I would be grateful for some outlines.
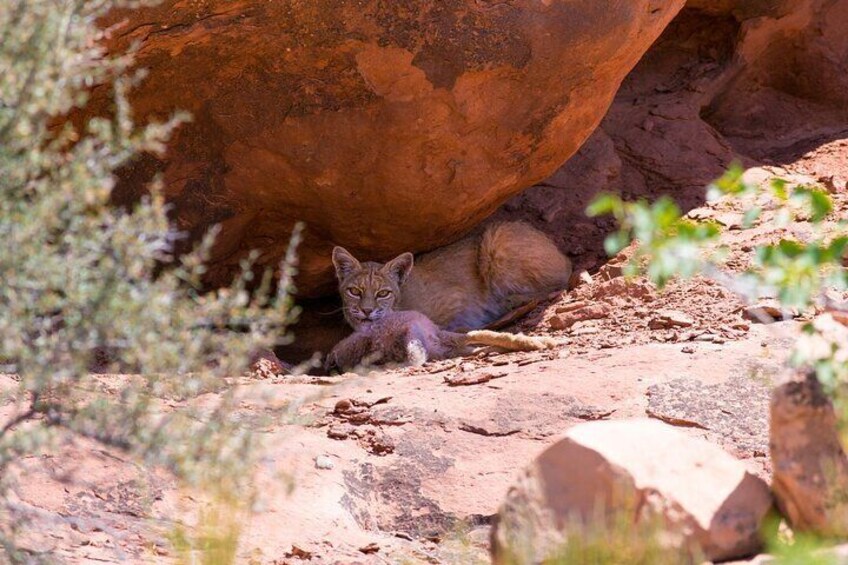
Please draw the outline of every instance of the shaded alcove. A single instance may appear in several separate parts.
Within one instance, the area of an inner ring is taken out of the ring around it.
[[[832,31],[848,27],[848,2],[712,2],[692,2],[680,12],[622,84],[604,120],[577,153],[551,177],[509,200],[480,225],[505,220],[526,220],[549,235],[574,262],[577,270],[596,271],[606,260],[602,242],[613,226],[610,219],[585,217],[586,204],[600,191],[618,192],[628,199],[653,198],[668,193],[685,211],[703,204],[706,186],[736,160],[748,166],[792,163],[807,151],[848,134],[848,57],[837,57],[834,53],[848,53],[848,39]],[[299,357],[314,349],[326,349],[343,334],[341,316],[332,314],[339,304],[332,298],[304,304],[306,311],[303,323],[296,327],[297,345],[280,351],[281,355]]]

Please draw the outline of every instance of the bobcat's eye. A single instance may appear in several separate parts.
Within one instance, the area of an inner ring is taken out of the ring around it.
[[[361,297],[362,293],[360,289],[356,288],[350,288],[346,291],[352,296],[357,297]]]
[[[391,295],[391,291],[389,290],[380,290],[376,295],[377,298],[386,298]]]

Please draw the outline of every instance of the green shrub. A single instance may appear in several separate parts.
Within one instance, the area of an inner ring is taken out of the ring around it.
[[[632,256],[625,269],[627,275],[643,274],[661,288],[674,276],[706,275],[723,283],[751,304],[762,297],[775,297],[784,310],[807,311],[824,304],[827,289],[844,290],[848,287],[848,272],[843,265],[848,245],[848,224],[843,218],[832,219],[834,204],[831,195],[816,186],[793,186],[779,178],[772,179],[766,187],[745,182],[742,167],[735,165],[708,188],[708,199],[729,198],[743,199],[747,206],[741,228],[748,229],[760,220],[764,205],[776,210],[772,220],[780,228],[795,219],[809,222],[814,235],[803,241],[785,238],[775,243],[756,246],[751,266],[742,273],[733,273],[721,267],[728,251],[717,245],[720,227],[712,222],[698,222],[684,217],[671,199],[664,197],[655,202],[624,202],[618,196],[607,194],[597,197],[586,211],[591,215],[613,214],[620,228],[609,236],[605,243],[608,253],[615,254],[635,241]],[[848,383],[848,329],[826,315],[804,325],[803,333],[789,359],[797,367],[814,369],[823,386],[832,393]]]
[[[156,187],[129,211],[109,206],[116,170],[144,152],[163,153],[169,135],[187,116],[177,115],[166,122],[136,127],[125,94],[141,76],[128,76],[129,56],[111,57],[103,50],[95,20],[109,9],[129,2],[74,0],[12,0],[0,3],[0,309],[0,371],[13,374],[16,382],[2,390],[4,406],[14,406],[14,416],[0,424],[0,500],[12,486],[7,471],[20,457],[42,451],[69,437],[83,436],[128,453],[148,464],[163,465],[190,483],[214,484],[224,492],[241,488],[256,448],[249,427],[228,416],[234,406],[231,393],[223,392],[218,406],[200,411],[190,407],[162,410],[162,398],[186,400],[223,386],[223,378],[243,372],[253,352],[277,340],[290,318],[289,292],[293,258],[290,253],[276,294],[270,292],[272,276],[256,281],[249,260],[231,288],[205,295],[197,290],[212,235],[193,253],[178,258],[171,252],[181,235],[168,223],[166,205]],[[92,119],[78,130],[65,118],[85,105],[90,87],[111,85],[115,101],[110,115]],[[23,559],[10,538],[17,518],[9,507],[0,531],[7,558]],[[89,370],[99,363],[103,371],[133,372],[135,376],[110,380]],[[259,286],[259,291],[249,296],[247,285]],[[228,331],[235,323],[242,331]]]

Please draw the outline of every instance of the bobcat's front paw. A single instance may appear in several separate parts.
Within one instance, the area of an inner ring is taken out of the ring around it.
[[[328,375],[335,371],[335,372],[342,373],[344,369],[340,366],[338,357],[335,351],[331,351],[326,357],[324,361],[323,368]]]

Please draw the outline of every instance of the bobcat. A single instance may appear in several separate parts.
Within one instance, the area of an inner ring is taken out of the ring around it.
[[[342,247],[334,248],[332,257],[339,283],[345,319],[356,331],[333,349],[326,361],[326,368],[348,369],[361,365],[393,362],[414,364],[471,353],[471,345],[488,345],[510,350],[537,350],[553,347],[553,340],[487,331],[455,332],[449,330],[469,325],[479,327],[502,316],[513,307],[565,285],[571,273],[571,264],[544,235],[527,225],[513,222],[489,227],[480,238],[467,238],[425,257],[423,268],[412,270],[414,260],[412,254],[404,253],[385,264],[370,262],[361,263]],[[410,286],[419,294],[407,300]],[[440,329],[436,324],[441,321],[449,329]],[[449,296],[441,300],[442,291]],[[435,324],[431,315],[439,316]],[[416,278],[419,269],[425,272]],[[396,304],[403,311],[395,311]]]
[[[348,371],[362,366],[392,363],[414,365],[423,365],[426,361],[443,359],[470,354],[473,350],[472,345],[487,345],[515,351],[527,351],[549,349],[556,345],[555,340],[485,330],[473,331],[466,334],[452,332],[440,329],[426,315],[413,311],[387,311],[374,321],[361,321],[355,332],[337,344],[325,360],[325,369],[329,372],[333,370]]]
[[[413,256],[406,252],[384,265],[369,262],[361,263],[341,247],[333,250],[333,257],[347,320],[355,329],[360,321],[377,319],[390,309],[419,311],[444,329],[452,331],[485,327],[521,305],[566,287],[572,271],[571,263],[544,234],[522,222],[507,222],[489,226],[482,234],[471,236],[420,257],[413,271]]]

